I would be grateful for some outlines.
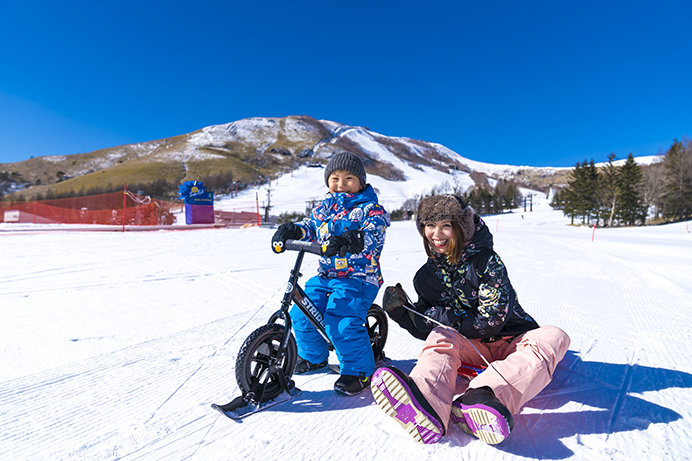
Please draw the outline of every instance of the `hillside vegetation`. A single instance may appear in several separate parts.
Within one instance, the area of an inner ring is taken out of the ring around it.
[[[391,181],[404,181],[407,175],[394,163],[417,169],[427,166],[443,171],[461,170],[469,173],[473,172],[461,156],[437,144],[407,138],[389,137],[372,132],[368,128],[346,126],[335,122],[321,121],[308,116],[291,116],[280,118],[249,118],[226,124],[207,127],[194,132],[148,142],[125,145],[82,154],[36,157],[22,162],[0,164],[0,194],[3,200],[26,200],[63,197],[115,191],[128,184],[128,188],[161,198],[176,197],[178,184],[188,180],[200,180],[217,193],[240,190],[251,185],[261,184],[306,164],[323,165],[334,152],[346,150],[356,153],[363,159],[368,172]],[[536,168],[519,170],[504,174],[503,179],[514,179],[518,184],[546,191],[550,186],[567,184],[568,171]],[[373,144],[382,152],[387,152],[389,156],[373,154]]]

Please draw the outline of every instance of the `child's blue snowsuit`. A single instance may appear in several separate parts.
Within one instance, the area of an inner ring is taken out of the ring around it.
[[[323,315],[327,334],[334,346],[341,368],[341,374],[357,376],[361,373],[370,376],[374,371],[374,358],[366,326],[366,314],[383,282],[379,261],[381,251],[384,244],[386,228],[390,225],[389,215],[379,203],[372,186],[368,185],[364,190],[355,194],[339,193],[328,193],[323,202],[315,207],[309,217],[298,223],[305,233],[303,240],[323,242],[333,235],[340,235],[347,230],[364,230],[364,250],[358,254],[348,254],[344,257],[320,258],[318,275],[308,280],[305,285],[305,292]],[[326,342],[298,308],[293,307],[291,314],[300,357],[313,363],[326,361],[329,353]]]

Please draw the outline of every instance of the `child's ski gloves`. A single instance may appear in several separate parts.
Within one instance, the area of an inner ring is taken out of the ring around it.
[[[272,250],[276,253],[280,253],[284,251],[283,247],[287,239],[297,240],[303,238],[303,230],[299,226],[294,223],[285,223],[280,225],[272,238],[272,244],[271,242]]]
[[[328,240],[324,242],[322,250],[323,256],[330,257],[338,255],[343,258],[347,253],[358,254],[362,252],[364,248],[363,232],[356,230],[349,230],[338,236],[330,236]]]

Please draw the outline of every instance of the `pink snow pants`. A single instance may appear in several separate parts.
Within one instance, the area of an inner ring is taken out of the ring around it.
[[[456,395],[463,394],[467,388],[491,387],[497,397],[513,415],[518,414],[524,404],[537,395],[551,380],[556,366],[564,356],[570,344],[570,340],[566,333],[554,326],[543,326],[520,335],[514,338],[503,338],[493,342],[485,343],[475,339],[470,340],[473,344],[492,366],[471,380],[458,375],[457,371],[462,361],[481,367],[486,365],[478,354],[460,334],[451,328],[437,327],[429,334],[416,365],[409,375],[441,419],[444,427],[448,427],[452,403]]]

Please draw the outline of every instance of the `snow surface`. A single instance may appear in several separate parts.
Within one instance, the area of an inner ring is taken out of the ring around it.
[[[336,374],[318,373],[293,377],[303,393],[296,399],[236,423],[209,408],[210,402],[225,403],[240,394],[235,379],[235,361],[243,340],[276,312],[295,254],[274,255],[268,245],[274,230],[267,228],[142,232],[44,232],[45,226],[35,226],[33,232],[19,232],[17,225],[0,224],[0,338],[0,459],[167,459],[230,460],[267,459],[396,460],[449,459],[692,459],[692,340],[689,331],[692,320],[692,239],[689,222],[655,227],[606,229],[567,226],[568,220],[536,195],[533,210],[485,217],[524,308],[542,324],[560,325],[573,340],[550,385],[515,417],[515,430],[503,444],[491,447],[453,427],[436,445],[419,445],[375,405],[369,392],[356,397],[339,396],[332,390]],[[381,262],[386,285],[401,282],[411,294],[413,273],[426,259],[413,222],[395,222],[389,230]],[[385,351],[397,367],[410,372],[423,343],[391,323]],[[317,257],[306,255],[303,281],[315,272]]]
[[[324,167],[313,167],[303,166],[278,178],[267,185],[249,188],[239,192],[236,197],[222,196],[215,199],[214,208],[226,211],[256,211],[258,203],[263,217],[264,208],[269,201],[271,206],[270,214],[279,216],[281,213],[298,211],[305,212],[310,203],[320,202],[328,191],[324,179]],[[405,181],[389,181],[371,174],[367,176],[367,180],[374,188],[382,205],[390,212],[401,207],[406,200],[415,196],[430,192],[436,185],[446,184],[449,192],[455,184],[465,191],[474,184],[468,173],[458,171],[444,172],[428,167],[413,168],[392,155],[391,160],[407,176]]]

